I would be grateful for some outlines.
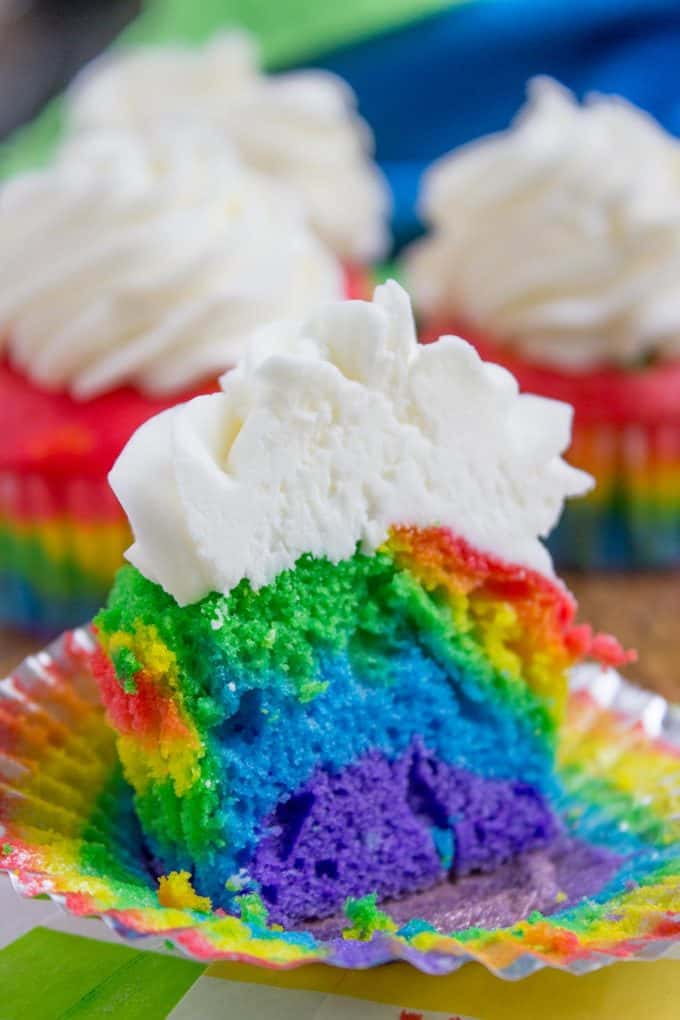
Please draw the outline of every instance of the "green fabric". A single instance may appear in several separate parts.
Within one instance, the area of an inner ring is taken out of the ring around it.
[[[61,133],[62,125],[62,104],[61,95],[49,102],[39,115],[27,125],[16,130],[9,139],[0,145],[0,180],[31,168],[40,166],[46,163]]]
[[[204,41],[222,26],[242,26],[252,31],[259,40],[265,67],[274,68],[312,57],[316,53],[390,29],[467,0],[341,0],[337,3],[326,0],[195,0],[157,0],[154,4],[121,34],[116,45],[132,45],[181,41],[189,43]],[[9,140],[0,146],[0,179],[46,163],[62,131],[63,119],[63,100],[57,95],[29,125],[16,130]]]
[[[92,1020],[114,1017],[118,1020],[163,1020],[205,970],[202,965],[180,958],[139,951],[128,946],[102,942],[37,927],[0,952],[0,1016],[5,1020]]]

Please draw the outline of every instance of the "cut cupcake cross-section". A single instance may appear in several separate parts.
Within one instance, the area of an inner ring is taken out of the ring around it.
[[[549,844],[561,828],[550,804],[555,791],[554,752],[570,665],[588,654],[612,664],[625,659],[617,643],[574,624],[574,600],[555,577],[539,536],[552,526],[565,496],[585,490],[589,480],[560,459],[570,432],[567,406],[522,395],[508,372],[482,362],[471,346],[453,337],[419,348],[407,295],[392,282],[377,290],[373,302],[330,303],[302,325],[279,323],[260,334],[241,366],[223,380],[221,393],[197,399],[159,415],[136,432],[111,474],[112,484],[131,521],[136,540],[96,626],[99,639],[98,679],[157,875],[188,871],[195,891],[215,906],[238,912],[244,894],[258,894],[272,922],[293,925],[339,912],[347,899],[375,893],[381,902],[469,872],[490,870],[523,851]]]

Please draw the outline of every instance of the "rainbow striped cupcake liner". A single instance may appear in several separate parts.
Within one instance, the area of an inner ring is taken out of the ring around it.
[[[400,959],[430,974],[443,974],[475,959],[503,978],[521,978],[546,965],[582,973],[621,959],[648,959],[661,955],[680,939],[680,709],[625,683],[616,673],[582,666],[574,676],[559,757],[560,792],[554,805],[563,820],[565,846],[550,859],[534,857],[526,866],[527,888],[510,888],[515,920],[440,930],[423,916],[423,893],[377,908],[369,899],[347,919],[315,923],[297,931],[267,924],[256,903],[244,904],[240,918],[206,910],[181,875],[159,880],[132,810],[132,794],[122,775],[113,734],[106,723],[92,671],[94,640],[89,629],[68,632],[44,651],[27,659],[0,687],[0,868],[9,872],[20,895],[50,897],[76,916],[101,916],[120,936],[168,939],[178,950],[201,961],[232,960],[281,969],[316,962],[361,969]],[[555,890],[550,906],[535,901],[535,888],[550,868]],[[572,858],[572,877],[561,887],[559,853]],[[573,884],[573,854],[579,855],[580,892]],[[498,877],[487,904],[498,903]]]
[[[82,478],[53,480],[38,474],[28,475],[0,472],[0,623],[49,636],[89,620],[102,605],[131,538],[127,521],[106,480]]]
[[[557,566],[567,568],[652,569],[680,565],[680,425],[672,423],[660,425],[629,424],[623,427],[612,425],[576,425],[568,458],[572,463],[593,475],[598,484],[586,498],[568,501],[558,526],[547,542]]]

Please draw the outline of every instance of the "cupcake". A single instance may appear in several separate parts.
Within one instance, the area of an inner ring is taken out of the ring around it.
[[[107,474],[126,441],[142,421],[180,400],[216,388],[219,375],[239,361],[253,329],[274,317],[300,316],[322,301],[340,298],[357,283],[310,229],[297,197],[268,177],[243,164],[213,127],[155,127],[142,134],[113,129],[70,138],[47,169],[15,178],[0,190],[0,335],[3,341],[0,388],[4,427],[0,439],[0,620],[49,632],[84,621],[100,606],[130,538],[126,519],[108,486]]]
[[[142,133],[160,122],[207,122],[221,130],[246,164],[284,183],[299,196],[318,235],[344,262],[366,264],[383,255],[390,242],[387,227],[389,206],[387,186],[371,157],[372,137],[368,126],[357,114],[354,94],[342,79],[326,71],[308,70],[271,75],[261,73],[254,39],[243,32],[222,34],[200,48],[177,45],[139,47],[111,52],[92,63],[77,78],[66,96],[65,119],[69,131],[84,131],[113,126]]]
[[[587,490],[590,480],[559,457],[569,438],[570,410],[563,404],[519,393],[511,374],[483,362],[467,342],[449,337],[429,346],[417,345],[409,299],[391,282],[369,302],[332,303],[302,323],[273,325],[256,339],[238,368],[221,380],[222,389],[164,412],[138,429],[113,468],[110,481],[131,522],[134,538],[105,609],[96,618],[98,680],[160,886],[190,881],[205,907],[236,912],[245,904],[277,924],[292,926],[339,912],[348,897],[397,898],[454,876],[492,869],[528,849],[548,846],[561,829],[552,804],[555,742],[566,696],[566,669],[589,653],[613,664],[625,658],[615,642],[574,624],[574,601],[555,575],[540,537],[555,521],[565,497]]]
[[[463,147],[434,165],[423,184],[422,211],[431,231],[406,255],[405,268],[421,316],[425,339],[447,329],[468,337],[486,357],[512,370],[522,388],[572,403],[575,409],[574,438],[569,460],[596,476],[597,487],[587,499],[567,509],[551,543],[558,562],[577,567],[660,567],[680,562],[680,303],[675,282],[680,268],[680,144],[640,110],[615,97],[594,96],[582,105],[553,81],[538,79],[530,84],[527,105],[509,130]]]

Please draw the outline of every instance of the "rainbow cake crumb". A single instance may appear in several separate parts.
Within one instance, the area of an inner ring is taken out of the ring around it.
[[[272,920],[283,923],[338,912],[345,900],[374,890],[382,899],[431,885],[447,874],[491,870],[523,850],[548,844],[558,829],[547,799],[552,791],[555,736],[566,698],[566,670],[591,644],[589,633],[572,625],[573,603],[560,588],[531,572],[511,569],[478,554],[443,530],[397,529],[379,553],[334,564],[307,556],[259,592],[243,581],[229,596],[214,594],[185,608],[130,566],[121,570],[107,608],[95,620],[101,646],[96,671],[111,721],[118,732],[121,761],[136,791],[136,808],[155,855],[168,869],[192,868],[196,890],[227,909],[244,889],[260,892]]]

